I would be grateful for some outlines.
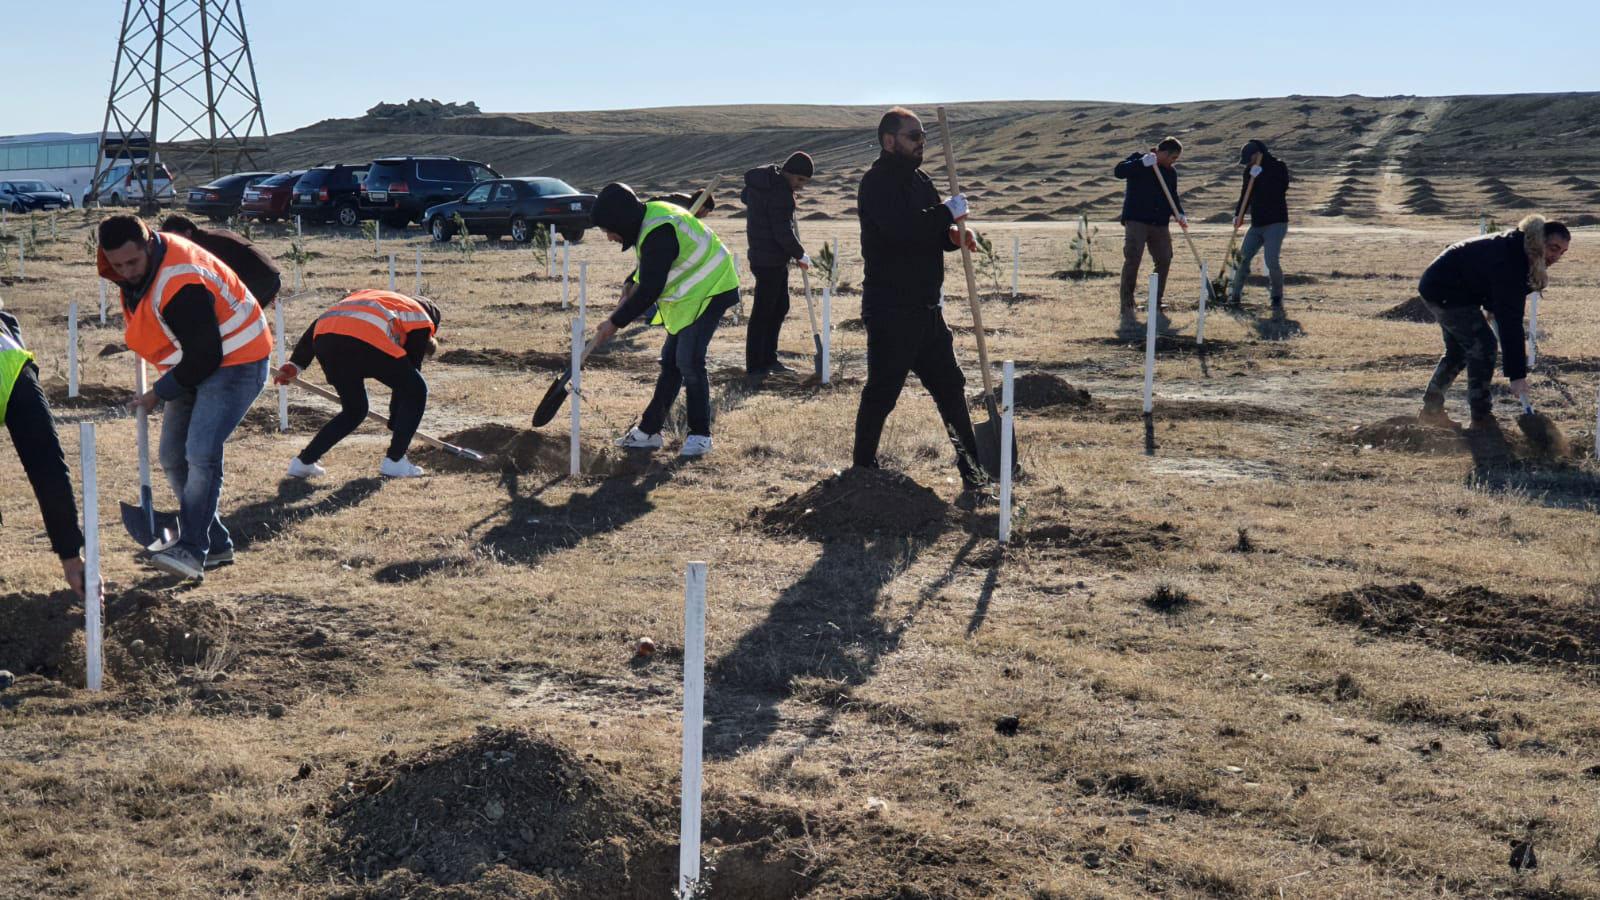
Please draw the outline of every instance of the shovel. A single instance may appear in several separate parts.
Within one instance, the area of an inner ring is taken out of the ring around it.
[[[801,269],[803,288],[815,350],[814,370],[819,383],[822,377],[823,354],[813,301],[808,270]]]
[[[985,406],[989,420],[975,424],[975,433],[979,464],[989,476],[997,478],[1001,469],[1001,419],[996,400],[987,352],[973,259],[966,241],[967,227],[964,219],[957,223],[960,247],[980,362]],[[944,146],[951,195],[960,193],[950,131],[945,109],[939,106],[937,113]],[[1012,444],[1013,475],[1020,472],[1014,434]]]
[[[418,430],[414,436],[425,443],[463,459],[475,462],[482,462],[486,459],[482,453],[446,442]],[[340,402],[339,397],[333,392],[319,386],[296,378],[294,383],[305,390],[336,403]],[[388,427],[389,423],[388,418],[369,409],[366,417]]]
[[[1186,227],[1179,227],[1202,275],[1207,297],[1213,304],[1216,300],[1213,294],[1213,286],[1206,274],[1206,270],[1192,237]],[[1161,175],[1159,163],[1151,168],[1169,205],[1172,215],[1176,220],[1181,214],[1162,173]]]
[[[1570,455],[1570,444],[1565,436],[1551,418],[1547,415],[1536,411],[1529,401],[1524,401],[1522,413],[1518,416],[1517,423],[1520,430],[1538,452],[1546,456],[1565,457]]]
[[[532,426],[537,428],[549,423],[564,404],[570,389],[571,370],[564,370],[552,383],[542,397],[532,417]],[[721,180],[721,175],[714,177],[698,196],[689,210],[689,215],[694,216],[699,212]],[[585,346],[580,357],[580,368],[596,347],[596,342],[591,339]]]
[[[1245,211],[1249,208],[1249,203],[1257,176],[1251,175],[1235,215],[1235,222],[1227,251],[1224,258],[1224,267],[1231,265]],[[1262,161],[1262,155],[1258,153],[1252,157],[1252,167],[1260,165]],[[1227,302],[1225,298],[1212,297],[1215,302]],[[1230,277],[1237,273],[1229,273]]]
[[[155,544],[172,542],[178,532],[178,514],[170,512],[158,512],[154,510],[149,445],[148,411],[141,406],[136,412],[136,432],[140,485],[140,497],[137,505],[121,502],[120,507],[122,522],[130,537],[142,547],[149,549]],[[142,396],[147,389],[144,361],[136,359],[136,392]]]

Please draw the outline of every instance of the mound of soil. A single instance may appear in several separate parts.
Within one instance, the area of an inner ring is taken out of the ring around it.
[[[231,619],[209,601],[177,601],[159,594],[131,590],[111,597],[105,605],[104,664],[109,685],[134,685],[152,680],[157,669],[201,663],[231,626]],[[63,595],[21,594],[0,599],[0,667],[18,674],[35,674],[76,687],[84,687],[85,671],[84,616],[82,607],[63,600]]]
[[[1043,212],[1034,212],[1020,217],[1019,221],[1026,222],[1051,222],[1056,220],[1054,216]]]
[[[498,423],[491,423],[462,430],[442,437],[445,442],[482,453],[486,458],[483,462],[474,462],[419,442],[413,444],[411,454],[420,466],[446,472],[492,472],[498,470],[516,473],[535,473],[555,476],[567,474],[570,466],[570,446],[568,432],[557,423],[550,424],[548,431],[529,431]],[[580,450],[580,467],[585,475],[610,475],[617,470],[617,462],[608,450],[585,447]]]
[[[279,432],[279,418],[275,391],[268,391],[265,399],[259,400],[247,412],[239,427],[246,431],[269,434]],[[314,433],[332,418],[333,413],[321,408],[290,402],[289,407],[289,433]],[[382,427],[372,423],[364,427]]]
[[[1085,407],[1094,405],[1090,393],[1086,390],[1077,388],[1058,376],[1047,373],[1030,372],[1016,377],[1013,384],[1013,401],[1016,409],[1021,410],[1043,409],[1062,406]],[[975,409],[983,404],[983,395],[980,391],[972,396],[971,404]]]
[[[1381,634],[1415,640],[1488,662],[1523,662],[1571,665],[1591,669],[1600,665],[1600,611],[1581,607],[1564,607],[1538,595],[1504,595],[1480,586],[1470,586],[1435,595],[1416,583],[1387,586],[1371,584],[1349,591],[1331,594],[1309,601],[1329,618]]]
[[[1339,433],[1340,438],[1350,443],[1378,448],[1434,455],[1466,455],[1472,451],[1466,436],[1460,431],[1423,424],[1413,415],[1393,417],[1374,424],[1356,426]]]
[[[1059,270],[1053,273],[1050,277],[1062,280],[1080,281],[1092,279],[1119,277],[1117,273],[1106,271],[1093,271]]]
[[[481,728],[472,737],[436,746],[402,762],[388,756],[342,786],[333,796],[329,819],[337,838],[329,851],[332,860],[358,878],[367,879],[401,868],[443,885],[466,883],[494,864],[544,876],[566,896],[632,896],[645,884],[671,884],[673,839],[654,824],[664,821],[669,807],[617,779],[591,759],[583,759],[548,736],[518,728]]]
[[[1432,324],[1436,323],[1436,319],[1428,309],[1420,296],[1415,296],[1410,299],[1378,314],[1378,318],[1389,320]]]
[[[132,386],[123,387],[95,384],[79,384],[79,397],[71,398],[67,396],[68,387],[65,382],[57,383],[52,382],[45,386],[46,396],[52,406],[77,409],[105,407],[121,404],[131,399],[134,394]]]
[[[929,489],[920,485],[904,474],[886,470],[854,467],[832,476],[772,507],[753,509],[749,515],[766,532],[777,535],[799,534],[820,541],[880,535],[935,535],[947,526],[950,513],[948,505]]]

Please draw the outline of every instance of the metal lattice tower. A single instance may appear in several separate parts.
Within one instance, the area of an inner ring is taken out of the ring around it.
[[[125,8],[101,137],[101,151],[92,185],[98,199],[102,174],[120,163],[165,162],[163,148],[178,164],[169,168],[176,186],[192,171],[208,169],[211,178],[238,169],[265,152],[267,134],[241,0],[125,0]],[[146,209],[154,207],[156,166],[134,166],[134,176],[143,179]],[[173,145],[184,142],[181,153]]]

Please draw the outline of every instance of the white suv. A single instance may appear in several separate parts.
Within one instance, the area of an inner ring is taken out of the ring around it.
[[[118,206],[128,204],[137,204],[145,199],[146,179],[153,174],[156,202],[162,204],[176,203],[176,194],[169,171],[164,164],[143,162],[135,164],[121,160],[101,175],[99,180],[85,189],[81,205],[86,206],[97,200],[102,205]],[[153,173],[148,171],[154,165]]]

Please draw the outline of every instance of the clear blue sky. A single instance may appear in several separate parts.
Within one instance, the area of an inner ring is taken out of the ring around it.
[[[989,99],[1088,99],[1157,102],[1292,94],[1441,94],[1600,89],[1600,58],[1592,51],[1600,10],[1588,3],[1400,2],[1237,3],[1225,13],[1219,5],[1119,0],[1105,3],[928,2],[889,9],[863,2],[592,2],[543,4],[505,0],[243,0],[269,127],[276,133],[329,117],[358,115],[374,103],[420,97],[476,102],[487,112],[764,102],[886,104]],[[92,131],[100,128],[123,4],[117,0],[67,0],[55,3],[6,3],[0,65],[0,134],[55,130]]]

